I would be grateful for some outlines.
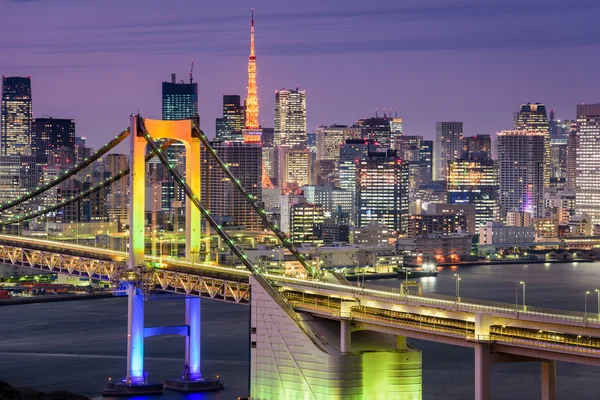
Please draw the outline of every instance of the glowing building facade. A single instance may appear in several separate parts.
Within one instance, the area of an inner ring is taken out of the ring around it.
[[[498,134],[498,149],[499,161],[501,217],[505,217],[508,211],[530,212],[535,217],[543,217],[545,212],[544,203],[544,187],[545,177],[547,132],[537,131],[503,131]]]
[[[2,76],[2,96],[0,121],[1,133],[0,137],[1,143],[0,150],[2,155],[31,155],[32,110],[32,101],[31,82],[30,77],[12,77]]]
[[[73,120],[69,119],[41,118],[36,118],[33,124],[31,146],[32,155],[36,156],[39,163],[43,163],[47,162],[49,157],[59,149],[64,147],[72,156],[74,165],[75,161],[75,124]]]
[[[275,92],[274,134],[274,142],[275,146],[286,146],[291,148],[306,149],[307,132],[306,123],[306,92],[297,88],[293,90],[282,89]]]
[[[521,107],[517,114],[516,125],[515,129],[523,131],[536,132],[542,134],[544,137],[544,158],[545,162],[544,173],[544,188],[548,188],[550,185],[551,167],[551,152],[549,126],[548,118],[545,105],[540,103],[528,103],[521,106]]]
[[[240,102],[240,95],[223,95],[223,114],[222,118],[217,118],[216,123],[216,140],[223,141],[243,141],[242,130],[244,127],[244,110]]]
[[[291,239],[294,244],[308,243],[317,244],[323,244],[323,240],[322,233],[324,221],[324,211],[321,205],[306,203],[291,205],[291,215],[290,219],[291,225]]]
[[[490,221],[497,219],[499,215],[499,172],[497,163],[490,159],[462,159],[449,162],[447,181],[447,188],[448,202],[452,204],[471,204],[475,206],[475,218],[476,226],[478,227]]]
[[[396,152],[388,150],[387,151],[370,153],[363,159],[358,161],[356,188],[357,208],[357,226],[364,226],[372,222],[384,223],[388,228],[400,233],[406,232],[407,228],[408,206],[408,164],[397,157]]]
[[[463,122],[436,122],[436,138],[434,160],[435,164],[434,179],[443,181],[446,180],[448,167],[448,162],[461,158],[463,143]]]
[[[600,224],[600,104],[581,104],[577,106],[577,140],[575,177],[576,209],[577,214],[588,214],[591,218],[593,224]]]

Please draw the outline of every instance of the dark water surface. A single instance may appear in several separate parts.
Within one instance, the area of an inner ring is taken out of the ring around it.
[[[108,378],[122,378],[125,371],[127,306],[125,298],[90,300],[0,307],[0,378],[20,387],[29,387],[43,391],[66,390],[98,398]],[[596,288],[600,289],[600,263],[578,263],[574,264],[549,264],[478,266],[443,269],[438,277],[421,279],[424,291],[455,295],[455,272],[461,276],[460,296],[515,303],[516,281],[526,281],[526,299],[528,305],[584,311],[585,290],[592,291],[588,298],[588,312],[597,313]],[[225,390],[216,393],[185,395],[167,391],[161,399],[234,399],[248,394],[249,348],[249,307],[202,300],[202,342],[203,372],[206,377],[219,375],[225,386]],[[459,347],[417,340],[408,341],[423,351],[423,399],[461,400],[473,398],[473,350]],[[538,363],[495,364],[492,369],[492,399],[540,399],[540,368]],[[154,337],[146,340],[146,368],[150,380],[160,382],[165,378],[179,376],[182,372],[184,341],[182,337]],[[597,389],[600,379],[600,368],[574,364],[558,363],[558,398],[562,400],[599,399],[600,395]],[[183,301],[171,298],[146,302],[146,326],[183,324]],[[370,282],[377,285],[397,286],[401,283],[397,278]]]

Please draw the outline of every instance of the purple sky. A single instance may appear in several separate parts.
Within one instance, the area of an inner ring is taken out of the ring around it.
[[[434,135],[436,120],[463,120],[466,134],[491,133],[512,127],[512,113],[524,102],[543,102],[561,118],[574,118],[576,103],[600,102],[600,81],[598,71],[600,60],[600,2],[596,0],[491,0],[435,1],[365,0],[305,1],[258,0],[253,2],[234,0],[223,2],[187,0],[0,0],[0,73],[6,75],[32,75],[35,116],[75,117],[78,136],[86,136],[91,146],[98,147],[128,124],[128,114],[138,111],[147,118],[161,118],[161,82],[170,79],[171,71],[186,80],[191,59],[195,59],[194,76],[199,85],[199,105],[202,128],[212,137],[215,127],[214,119],[221,114],[221,94],[241,94],[245,99],[250,7],[255,7],[260,119],[264,126],[273,126],[274,89],[299,87],[307,90],[308,126],[310,131],[320,124],[347,123],[374,114],[374,108],[398,108],[407,134]]]

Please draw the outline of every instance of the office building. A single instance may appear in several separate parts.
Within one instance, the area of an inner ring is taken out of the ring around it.
[[[33,123],[32,132],[31,149],[32,155],[36,156],[39,163],[47,163],[49,157],[53,155],[58,149],[63,148],[71,154],[72,162],[71,164],[75,164],[76,160],[75,141],[75,122],[71,119],[43,118],[36,118]]]
[[[473,234],[476,233],[476,210],[473,204],[458,204],[436,203],[431,203],[423,213],[425,215],[438,215],[442,216],[451,215],[465,216],[465,224],[463,228],[463,233]]]
[[[244,127],[244,109],[241,105],[239,95],[223,95],[223,114],[222,118],[217,118],[216,123],[216,141],[243,141],[242,130]]]
[[[434,177],[435,180],[445,181],[447,177],[448,162],[461,158],[463,146],[463,122],[436,122],[436,134],[435,153],[434,160],[435,164]]]
[[[306,123],[306,91],[297,88],[293,90],[282,89],[275,92],[274,135],[274,142],[275,146],[286,146],[291,148],[306,149],[307,132]]]
[[[278,180],[280,187],[296,187],[307,185],[311,185],[313,182],[313,154],[309,149],[291,148],[286,146],[282,146],[277,148],[279,155],[279,167],[280,175]]]
[[[0,107],[0,155],[30,155],[31,151],[32,109],[32,99],[31,82],[30,77],[12,77],[2,76],[2,99]]]
[[[128,179],[121,179],[110,186],[110,191],[107,197],[107,201],[108,215],[110,220],[117,220],[126,221],[128,214],[129,196],[128,183]],[[111,177],[116,175],[128,168],[128,162],[126,154],[115,154],[113,153],[106,156],[106,173]]]
[[[355,127],[349,127],[345,125],[335,125],[321,126],[316,129],[316,158],[318,161],[325,160],[332,160],[338,163],[340,158],[340,147],[344,144],[347,139],[361,139],[361,128]]]
[[[339,178],[339,187],[350,192],[353,206],[351,213],[351,221],[356,221],[356,194],[357,172],[357,166],[360,161],[361,160],[367,157],[368,153],[375,150],[376,148],[373,142],[365,139],[347,139],[344,144],[340,147]]]
[[[318,244],[316,245],[323,244],[323,231],[324,217],[323,208],[319,205],[312,204],[304,202],[304,203],[295,204],[291,206],[291,214],[290,218],[291,228],[291,232],[290,236],[293,243],[297,245],[305,243]]]
[[[422,185],[430,183],[432,179],[433,141],[428,140],[424,140],[422,136],[399,136],[395,138],[398,157],[408,162],[409,170],[409,188],[414,191]]]
[[[36,188],[39,184],[41,174],[41,170],[37,165],[35,156],[15,155],[8,156],[2,155],[0,158],[0,204],[17,198]]]
[[[388,150],[384,152],[370,152],[367,157],[358,161],[356,186],[357,212],[357,226],[363,226],[373,222],[384,223],[388,228],[403,234],[407,229],[408,203],[408,164],[397,157],[396,151]]]
[[[198,90],[197,83],[192,83],[176,82],[176,75],[172,74],[171,82],[162,82],[162,120],[182,120],[195,118],[198,114]]]
[[[577,214],[587,214],[591,218],[592,224],[600,224],[600,103],[598,104],[581,104],[577,105],[577,138],[575,187],[576,197],[576,210]]]
[[[204,205],[210,210],[212,214],[224,224],[243,226],[248,230],[262,230],[262,220],[248,203],[244,195],[239,192],[216,163],[213,158],[208,156],[203,161],[202,197]],[[254,143],[230,142],[213,142],[212,146],[217,152],[223,162],[229,165],[229,169],[240,182],[247,192],[260,201],[262,197],[262,160],[261,156],[262,152],[260,144]]]
[[[532,132],[543,134],[544,140],[544,157],[545,163],[543,184],[544,188],[548,188],[550,184],[551,169],[550,148],[550,140],[548,119],[545,105],[540,103],[529,103],[522,105],[517,115],[516,126],[516,130]]]
[[[479,228],[479,244],[482,245],[508,245],[507,246],[523,244],[529,244],[535,242],[535,230],[533,227],[513,226],[506,226],[500,222],[489,222]]]
[[[475,208],[475,225],[480,226],[490,221],[496,220],[499,216],[499,171],[498,164],[494,161],[490,159],[461,159],[452,161],[449,164],[447,179],[447,188],[448,202],[452,204],[472,204]]]
[[[362,138],[374,141],[377,145],[379,147],[391,149],[392,141],[392,137],[390,121],[387,117],[373,117],[375,118],[370,118],[360,121],[362,130]]]
[[[428,214],[422,214],[420,215],[410,215],[408,218],[408,225],[407,236],[412,237],[436,234],[447,235],[466,232],[467,226],[467,218],[465,215],[451,214],[440,215]]]
[[[472,136],[463,137],[463,158],[469,158],[469,155],[475,153],[483,154],[487,159],[492,159],[492,144],[491,135],[480,134]]]
[[[544,217],[544,203],[545,177],[547,132],[537,131],[518,131],[503,131],[498,134],[500,193],[499,197],[502,217],[505,217],[508,211],[519,211],[532,213],[533,217]]]
[[[557,220],[560,225],[566,225],[575,214],[576,200],[576,195],[574,191],[552,189],[549,191],[545,192],[544,196],[546,212],[552,217]]]

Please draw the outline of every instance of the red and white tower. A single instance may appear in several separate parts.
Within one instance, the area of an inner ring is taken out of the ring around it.
[[[259,109],[257,93],[256,74],[256,61],[254,41],[254,29],[253,8],[252,13],[250,37],[250,54],[248,62],[248,91],[247,98],[245,102],[245,130],[259,130],[260,126],[258,117]]]

